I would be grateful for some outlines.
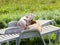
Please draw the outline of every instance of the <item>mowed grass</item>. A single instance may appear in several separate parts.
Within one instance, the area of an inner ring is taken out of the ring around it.
[[[36,20],[41,19],[39,20],[44,19],[44,20],[47,19],[54,19],[54,24],[55,26],[59,26],[60,28],[60,0],[0,0],[0,28],[5,28],[6,27],[8,22],[13,21],[17,21],[18,20],[23,16],[32,12],[35,14],[34,20],[35,19]],[[34,38],[36,39],[32,38],[30,39],[26,39],[21,41],[21,45],[29,45],[27,44],[34,45],[42,45],[40,44],[41,42],[39,38]],[[60,45],[60,37],[59,39],[59,43],[58,44],[54,44],[55,36],[56,35],[51,35],[51,39],[54,45]],[[48,39],[49,38],[45,37],[45,40],[48,44]],[[16,43],[12,43],[13,41],[10,43],[10,45],[14,45]]]

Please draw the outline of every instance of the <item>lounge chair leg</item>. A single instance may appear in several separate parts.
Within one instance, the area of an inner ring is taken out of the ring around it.
[[[9,41],[7,41],[7,45],[9,45]]]
[[[0,44],[1,45],[1,42]]]
[[[19,45],[19,38],[17,38],[16,41],[16,45]]]
[[[40,36],[44,44],[45,45],[46,45],[46,44],[42,35],[40,33]]]
[[[45,45],[46,45],[45,41],[44,40],[43,36],[41,37],[44,44]]]
[[[57,31],[56,34],[56,38],[55,43],[58,43],[59,35],[59,31]]]
[[[50,38],[50,34],[48,34],[49,44],[50,45],[52,44]]]
[[[20,45],[21,40],[20,38],[19,43]]]

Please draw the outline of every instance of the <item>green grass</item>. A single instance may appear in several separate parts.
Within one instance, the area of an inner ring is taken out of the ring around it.
[[[60,27],[60,0],[0,0],[0,28],[5,28],[7,25],[8,22],[10,22],[10,21],[16,21],[19,20],[23,16],[27,14],[33,12],[35,14],[35,17],[34,18],[35,20],[38,20],[38,19],[44,19],[45,20],[45,19],[54,19],[54,24],[55,26],[59,26]],[[22,40],[21,44],[22,43],[22,45],[24,45],[23,42],[27,45],[27,44],[30,44],[30,45],[40,45],[41,41],[39,41],[40,39],[36,39],[37,40],[37,42],[33,38],[29,39],[29,40],[27,39],[27,40]],[[56,36],[52,35],[51,40],[52,40],[52,42],[54,42],[55,38],[54,38]],[[46,36],[45,39],[48,44],[48,40]],[[56,45],[60,45],[60,39],[59,39],[59,43],[57,44]],[[12,44],[12,42],[11,42],[11,45],[14,45],[14,43]],[[35,43],[37,43],[35,44]],[[27,40],[28,40],[28,41]],[[38,44],[37,44],[38,43]],[[55,45],[55,44],[54,44]]]

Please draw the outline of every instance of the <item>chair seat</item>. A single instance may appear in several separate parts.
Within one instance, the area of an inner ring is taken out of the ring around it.
[[[48,26],[43,27],[43,32],[42,30],[41,34],[46,34],[55,32],[60,30],[60,27],[56,27],[52,25],[48,25]]]
[[[12,40],[16,40],[14,39],[19,37],[19,34],[9,34],[7,35],[0,35],[0,42],[5,42],[9,40],[9,41]]]
[[[21,39],[26,38],[35,37],[39,37],[39,34],[38,30],[23,30],[22,34]],[[53,25],[50,25],[43,27],[43,31],[41,33],[40,31],[41,35],[44,35],[55,32],[55,31],[59,31],[60,28],[59,27],[51,26]],[[5,42],[9,40],[14,40],[19,37],[19,34],[7,34],[9,35],[5,34],[7,35],[0,35],[0,42]]]

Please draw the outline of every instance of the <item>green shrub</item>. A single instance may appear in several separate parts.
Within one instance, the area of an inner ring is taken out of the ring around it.
[[[56,0],[52,0],[51,3],[56,3]]]
[[[38,14],[36,17],[35,15],[35,19],[38,20],[39,18]]]
[[[11,21],[13,19],[9,18],[4,18],[4,21],[7,23]]]
[[[57,16],[55,19],[56,23],[60,25],[60,16]]]
[[[0,21],[0,28],[2,28],[6,27],[7,24],[3,21]]]

